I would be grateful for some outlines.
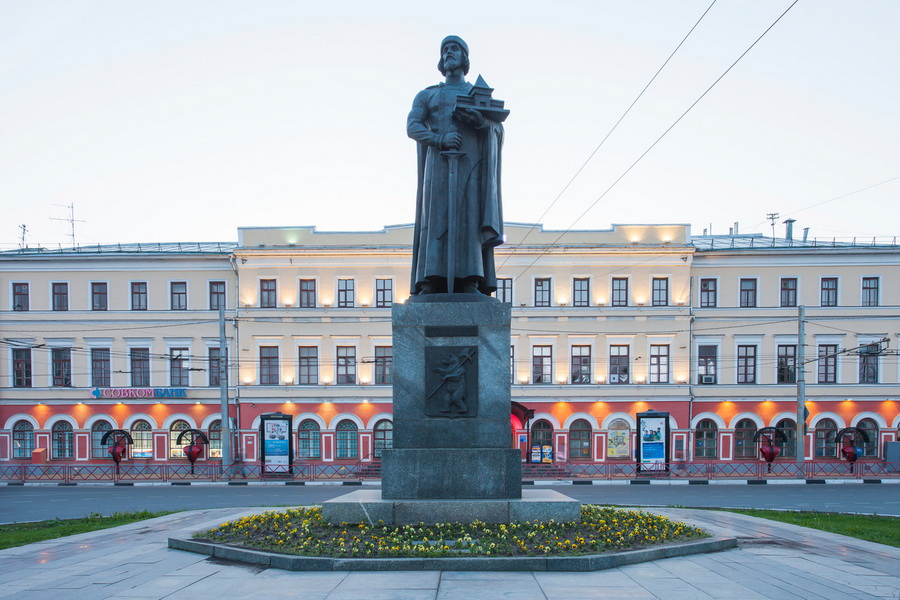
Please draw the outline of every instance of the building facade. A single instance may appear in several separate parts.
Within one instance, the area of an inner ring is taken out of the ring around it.
[[[124,429],[134,438],[124,462],[135,465],[187,463],[177,435],[189,428],[205,432],[210,442],[199,462],[216,462],[221,456],[220,380],[226,376],[234,460],[248,465],[260,461],[260,416],[277,411],[291,416],[294,462],[342,465],[376,462],[392,441],[391,306],[408,298],[412,226],[394,226],[375,233],[326,233],[308,227],[240,228],[238,243],[136,244],[62,250],[29,249],[0,253],[0,463],[101,464],[111,461],[101,437],[112,429]],[[900,422],[900,370],[896,355],[900,298],[900,245],[811,242],[754,235],[691,236],[687,225],[614,225],[610,230],[556,232],[529,225],[507,224],[507,242],[497,250],[498,298],[513,305],[509,376],[514,404],[511,416],[512,443],[529,462],[533,445],[550,446],[554,463],[570,465],[624,464],[635,462],[637,414],[649,410],[669,413],[671,462],[737,463],[759,462],[754,436],[764,426],[783,431],[781,461],[796,459],[798,378],[806,377],[805,460],[839,462],[836,431],[855,426],[869,434],[862,461],[883,461],[886,442],[897,441]],[[219,306],[224,306],[226,349],[220,347]],[[806,310],[801,338],[799,308]]]

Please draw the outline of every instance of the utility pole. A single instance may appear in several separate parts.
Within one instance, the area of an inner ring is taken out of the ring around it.
[[[767,213],[766,218],[770,221],[772,229],[772,237],[775,238],[775,230],[774,228],[776,220],[779,218],[779,213],[775,212],[771,213]]]
[[[220,385],[221,415],[222,469],[222,478],[229,479],[228,468],[231,464],[231,433],[229,409],[228,392],[227,346],[225,328],[225,314],[224,301],[219,304],[219,375]]]
[[[798,335],[797,374],[796,378],[797,388],[797,410],[796,457],[797,462],[801,465],[805,462],[805,431],[806,411],[805,404],[806,398],[805,363],[805,306],[802,305],[798,307]]]

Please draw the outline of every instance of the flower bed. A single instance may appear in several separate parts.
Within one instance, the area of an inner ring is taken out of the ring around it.
[[[708,536],[703,530],[660,516],[638,511],[629,511],[583,504],[581,523],[530,522],[503,524],[486,524],[477,521],[468,525],[450,524],[396,526],[323,522],[320,508],[291,509],[280,512],[270,511],[225,523],[213,529],[195,534],[194,538],[219,543],[296,555],[341,558],[376,558],[478,556],[570,556],[644,547],[666,542],[695,540]]]

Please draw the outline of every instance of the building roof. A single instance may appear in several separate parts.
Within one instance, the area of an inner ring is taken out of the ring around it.
[[[85,245],[86,246],[52,248],[36,247],[0,251],[0,257],[47,255],[84,255],[109,254],[230,254],[237,246],[237,242],[172,242],[168,243],[142,243]]]
[[[690,245],[694,246],[698,252],[753,249],[757,250],[774,249],[780,250],[793,249],[856,249],[895,250],[900,248],[896,237],[890,238],[846,238],[842,239],[834,238],[814,238],[805,240],[769,237],[756,233],[756,234],[691,236]]]

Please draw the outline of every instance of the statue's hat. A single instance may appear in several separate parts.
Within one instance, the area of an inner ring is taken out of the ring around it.
[[[458,36],[454,35],[449,35],[442,40],[440,47],[441,53],[443,52],[443,49],[446,44],[453,42],[457,43],[465,52],[467,56],[469,53],[469,49],[466,43],[463,39]]]

